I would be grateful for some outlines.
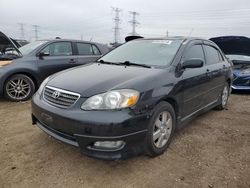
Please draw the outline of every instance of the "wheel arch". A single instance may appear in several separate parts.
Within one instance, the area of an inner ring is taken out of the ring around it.
[[[162,101],[168,102],[173,108],[175,112],[176,118],[178,117],[179,113],[179,106],[176,100],[177,99],[175,99],[171,97],[166,97],[168,98],[164,98]]]

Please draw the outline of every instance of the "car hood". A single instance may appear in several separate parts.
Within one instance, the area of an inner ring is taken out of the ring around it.
[[[79,93],[83,97],[88,97],[109,91],[109,90],[126,88],[129,89],[135,89],[137,90],[141,87],[137,87],[141,81],[151,78],[153,76],[159,75],[163,70],[163,69],[146,68],[133,66],[127,66],[113,65],[93,63],[90,64],[67,70],[54,75],[50,80],[47,85],[66,90]]]
[[[3,60],[10,60],[15,59],[22,56],[21,52],[19,51],[17,47],[10,38],[8,38],[5,34],[0,31],[0,61]],[[19,56],[11,54],[5,54],[4,52],[6,48],[11,48],[15,49],[15,50],[19,55]]]
[[[210,38],[210,40],[217,44],[224,53],[225,54],[230,54],[245,55],[250,56],[250,38],[249,38],[242,36],[220,36],[222,37],[218,37]]]

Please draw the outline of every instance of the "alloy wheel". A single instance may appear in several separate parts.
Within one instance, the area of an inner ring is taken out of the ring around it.
[[[225,86],[222,93],[222,99],[221,97],[222,102],[222,105],[223,107],[226,106],[226,105],[228,98],[229,95],[228,88],[229,87]]]
[[[26,80],[21,78],[14,78],[10,80],[9,80],[6,85],[6,91],[9,96],[10,97],[15,100],[20,100],[24,99],[28,96],[30,95],[31,89],[30,83]]]
[[[155,147],[160,148],[164,147],[167,143],[170,137],[173,125],[173,122],[172,117],[170,113],[166,111],[165,111],[161,113],[160,113],[158,117],[155,122],[153,130],[153,142],[155,146]]]

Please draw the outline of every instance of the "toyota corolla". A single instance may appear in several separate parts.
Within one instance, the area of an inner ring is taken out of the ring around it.
[[[180,128],[196,116],[203,112],[213,108],[224,109],[228,101],[232,79],[232,70],[231,65],[216,44],[207,40],[192,38],[173,37],[175,38],[149,39],[137,39],[128,42],[108,53],[97,61],[87,65],[60,72],[49,77],[43,82],[32,100],[32,122],[48,134],[57,139],[80,148],[83,153],[93,157],[112,160],[131,157],[140,154],[146,154],[150,156],[157,156],[163,153],[168,146],[175,131]]]

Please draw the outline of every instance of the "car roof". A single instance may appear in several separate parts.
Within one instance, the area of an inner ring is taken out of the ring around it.
[[[72,39],[40,39],[37,41],[42,41],[57,42],[66,42],[64,41],[73,42],[81,42],[93,44],[101,44],[101,43],[89,41],[80,40]]]
[[[212,43],[210,42],[214,43],[211,41],[203,38],[195,37],[179,36],[173,36],[171,37],[165,37],[149,38],[143,38],[133,39],[136,40],[181,40],[186,41],[199,40],[206,41]]]

